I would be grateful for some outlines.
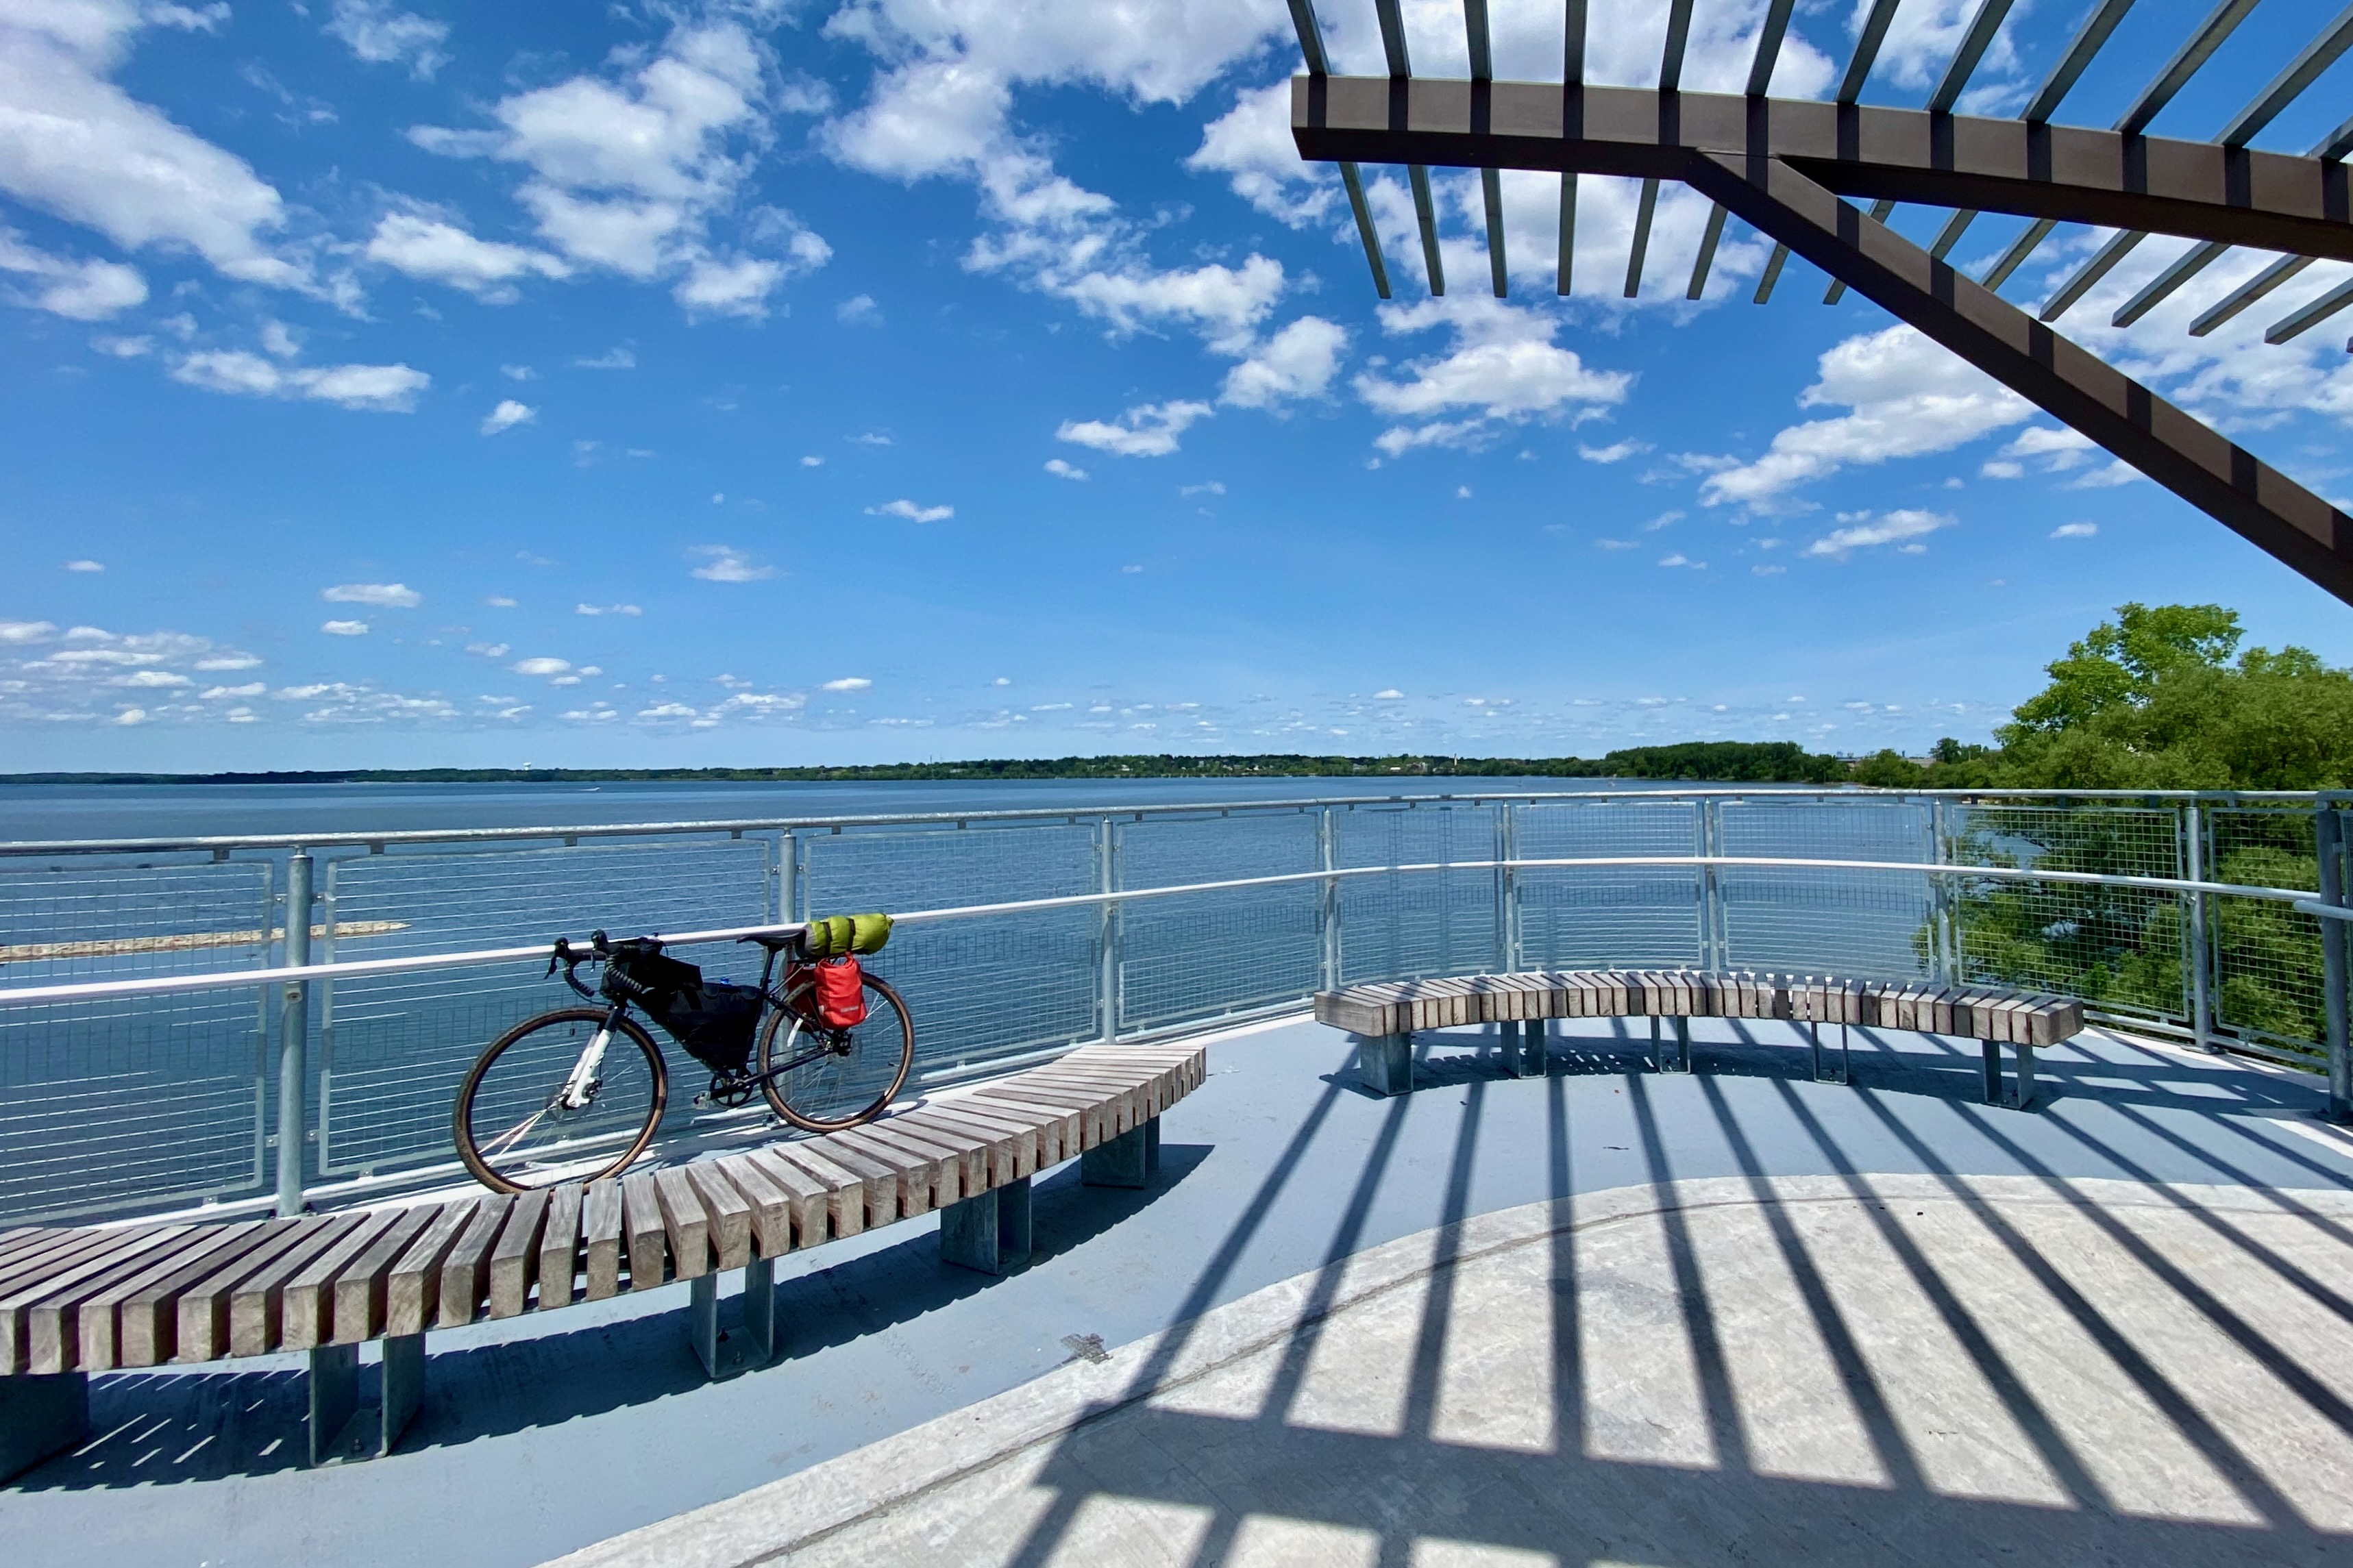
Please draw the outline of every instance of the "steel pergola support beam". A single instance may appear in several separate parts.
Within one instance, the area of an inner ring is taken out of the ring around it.
[[[2353,520],[2204,424],[1886,227],[1873,223],[1803,172],[1778,157],[1716,154],[1693,156],[1686,177],[1698,190],[2029,400],[2335,595],[2353,604]]]
[[[2189,330],[2191,336],[2204,337],[2279,288],[2314,263],[2309,257],[2286,257],[2276,261],[2194,320]]]
[[[1692,153],[1777,156],[1836,195],[2074,222],[2353,261],[2353,203],[2345,165],[2332,160],[2103,131],[1872,106],[1635,89],[1503,82],[1478,85],[1479,112],[1469,80],[1294,78],[1293,129],[1306,159],[1482,168],[1517,168],[1678,180]]]

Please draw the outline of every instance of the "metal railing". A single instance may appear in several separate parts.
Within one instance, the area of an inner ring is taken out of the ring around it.
[[[555,933],[665,931],[684,946],[786,928],[815,910],[892,908],[903,928],[879,965],[908,994],[918,1021],[918,1085],[1004,1069],[1082,1043],[1177,1034],[1298,1007],[1312,990],[1367,980],[1520,967],[1665,963],[2017,984],[2084,995],[2096,1017],[2336,1071],[2332,1100],[2344,1103],[2344,929],[2311,910],[2343,904],[2345,797],[2331,795],[1664,790],[1367,798],[817,819],[0,846],[0,1216],[109,1213],[196,1202],[300,1204],[334,1190],[422,1179],[449,1163],[448,1117],[459,1077],[489,1038],[555,999],[542,962]]]

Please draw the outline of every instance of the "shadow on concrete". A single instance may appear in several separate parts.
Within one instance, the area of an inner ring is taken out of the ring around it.
[[[431,1343],[425,1403],[398,1447],[402,1453],[541,1427],[702,1390],[711,1383],[688,1343],[682,1289],[664,1287],[678,1306],[603,1324],[445,1350]],[[300,1468],[306,1461],[307,1380],[299,1371],[121,1373],[92,1379],[92,1440],[15,1479],[10,1489],[29,1491],[173,1484]],[[767,1363],[735,1376],[789,1367],[1000,1285],[1004,1281],[941,1260],[934,1225],[913,1220],[902,1240],[776,1285],[777,1352]],[[1195,1172],[1211,1152],[1210,1145],[1163,1142],[1159,1173],[1144,1190],[1083,1187],[1074,1161],[1036,1183],[1032,1269],[1134,1217]],[[375,1398],[374,1367],[364,1368],[363,1400]]]

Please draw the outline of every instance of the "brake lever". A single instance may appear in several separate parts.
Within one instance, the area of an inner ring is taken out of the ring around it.
[[[560,937],[555,940],[545,976],[554,977],[560,964],[568,968],[578,962],[571,952],[567,938]]]

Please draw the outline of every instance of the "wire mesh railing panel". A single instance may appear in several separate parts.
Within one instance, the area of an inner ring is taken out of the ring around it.
[[[1118,888],[1134,889],[1313,871],[1320,868],[1320,816],[1316,812],[1293,810],[1238,815],[1148,818],[1114,822]]]
[[[2190,1016],[2189,954],[2184,902],[2174,892],[2130,888],[1955,879],[1949,886],[1957,977],[2073,994],[2114,1012],[2180,1021]],[[2186,871],[2181,815],[2172,807],[2120,806],[2101,803],[1971,805],[1952,809],[1947,853],[1955,863],[2177,879]]]
[[[0,1217],[10,1220],[97,1214],[236,1195],[260,1189],[264,1180],[265,1081],[259,1010],[252,992],[214,991],[15,1007],[0,1016]]]
[[[1323,888],[1317,883],[1146,900],[1124,906],[1117,914],[1119,1027],[1123,1033],[1159,1028],[1277,1005],[1314,992],[1321,979]],[[1113,824],[1118,886],[1134,889],[1307,872],[1320,868],[1320,813],[1292,811],[1147,819]]]
[[[1341,984],[1493,971],[1500,959],[1495,873],[1483,869],[1346,879],[1339,884]],[[1474,805],[1358,808],[1335,814],[1335,861],[1344,868],[1492,861],[1495,857],[1496,808]]]
[[[1788,858],[1816,858],[1920,862],[1933,858],[1932,807],[1916,799],[1874,797],[1849,800],[1763,795],[1725,800],[1719,808],[1722,829],[1720,852],[1727,856]]]
[[[1083,894],[1099,890],[1098,829],[1092,821],[904,831],[871,830],[809,835],[802,839],[805,914],[825,915],[862,910],[956,907]]]
[[[266,1084],[260,1052],[261,1003],[252,991],[138,996],[0,1010],[0,1216],[67,1215],[240,1194],[260,1184]],[[266,861],[175,864],[74,863],[0,869],[0,984],[16,986],[132,979],[258,966],[267,961],[274,937],[271,868]]]
[[[330,956],[343,960],[470,950],[607,929],[616,936],[759,923],[772,918],[774,842],[716,837],[574,847],[356,858],[331,863],[325,904],[334,931]],[[477,1055],[504,1030],[534,1013],[580,1000],[533,961],[404,974],[351,977],[323,986],[322,1063],[318,1087],[318,1170],[324,1174],[354,1174],[454,1158],[448,1122],[457,1086]],[[758,969],[751,949],[683,952],[718,973]]]
[[[1726,967],[1885,979],[1924,978],[1935,973],[1937,948],[1932,919],[1934,908],[1925,877],[1892,872],[1723,868],[1717,873],[1725,920]]]
[[[2208,899],[2215,1024],[2256,1040],[2316,1061],[2326,1055],[2326,1026],[2320,921],[2277,902],[2214,894]],[[2220,807],[2207,810],[2208,880],[2316,891],[2319,889],[2316,818],[2313,811]]]
[[[991,1060],[1100,1038],[1101,915],[1093,909],[1011,914],[1000,920],[908,927],[894,937],[871,967],[900,991],[913,1019],[918,1078],[957,1072]]]
[[[1521,966],[1526,968],[1684,965],[1700,963],[1700,878],[1694,869],[1676,868],[1537,868],[1516,873]],[[1693,855],[1699,851],[1700,807],[1692,801],[1628,801],[1516,806],[1516,858],[1529,859]]]

